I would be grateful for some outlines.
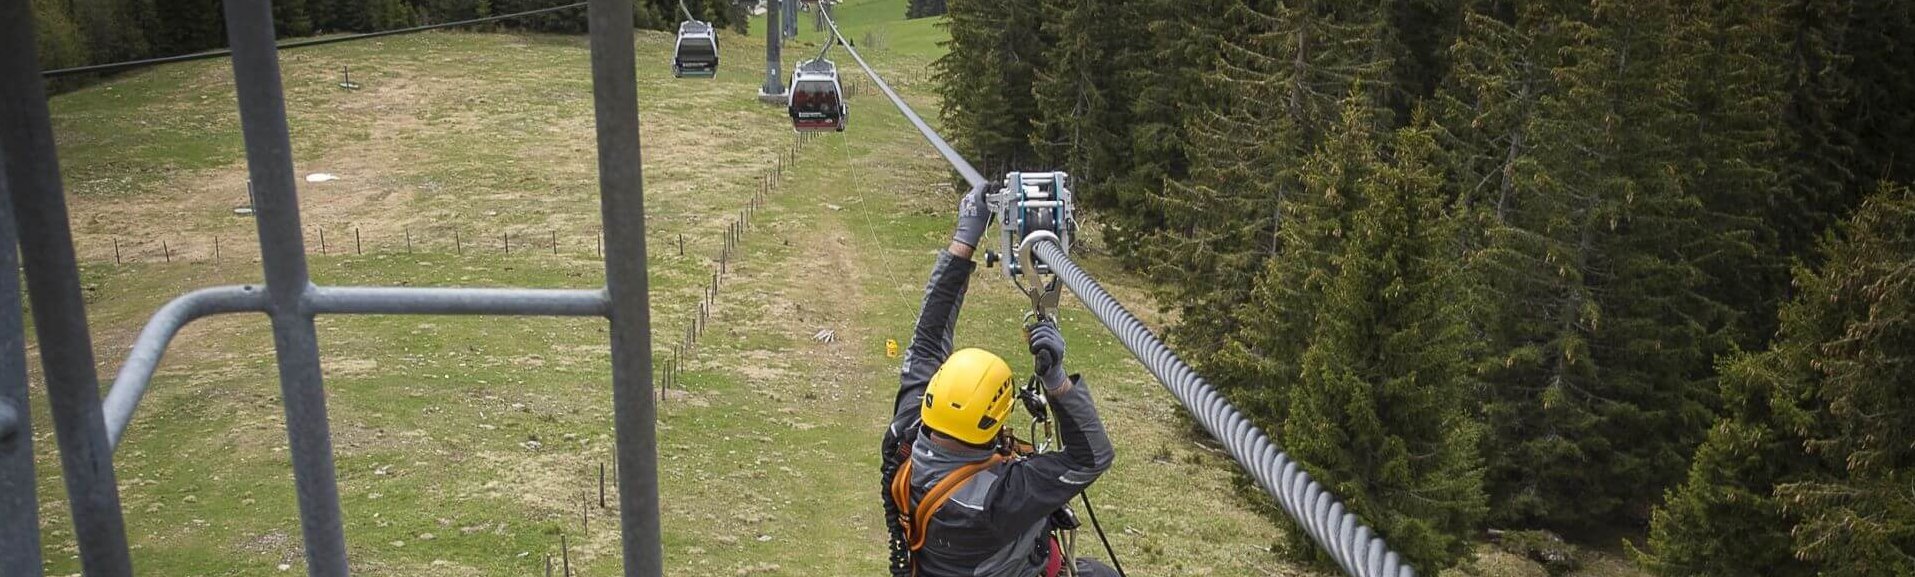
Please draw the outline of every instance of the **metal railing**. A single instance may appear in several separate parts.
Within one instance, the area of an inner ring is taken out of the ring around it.
[[[29,2],[0,1],[0,236],[0,393],[0,573],[37,576],[42,572],[18,272],[25,272],[82,569],[90,576],[116,577],[133,575],[112,457],[168,343],[186,323],[211,315],[245,312],[265,313],[272,327],[309,576],[344,577],[349,571],[314,319],[318,314],[381,314],[601,316],[609,320],[618,483],[625,575],[655,577],[662,573],[656,458],[656,412],[651,390],[652,362],[632,6],[628,0],[588,0],[588,12],[606,277],[605,288],[594,290],[330,287],[314,286],[308,274],[270,1],[227,0],[224,5],[249,176],[253,185],[264,286],[217,287],[191,292],[162,307],[144,328],[103,403],[100,394],[42,76],[38,66]]]

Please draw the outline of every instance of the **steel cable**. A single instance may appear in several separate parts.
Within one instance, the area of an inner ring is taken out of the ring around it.
[[[1358,577],[1414,577],[1415,573],[1388,545],[1315,480],[1225,399],[1073,261],[1053,242],[1038,242],[1034,252],[1159,381],[1259,484],[1339,565],[1346,574]]]

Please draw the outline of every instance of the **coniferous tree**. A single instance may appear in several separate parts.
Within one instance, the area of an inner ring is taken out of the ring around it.
[[[1792,397],[1821,410],[1794,412],[1793,432],[1806,439],[1805,451],[1835,475],[1778,485],[1775,494],[1786,512],[1802,519],[1792,530],[1797,557],[1819,563],[1827,577],[1862,577],[1878,575],[1915,575],[1915,501],[1908,493],[1915,480],[1915,400],[1910,390],[1915,381],[1915,192],[1905,187],[1885,186],[1865,203],[1848,226],[1847,239],[1833,248],[1820,276],[1801,280],[1806,311],[1795,311],[1817,324],[1813,379],[1787,389]]]
[[[1784,297],[1788,266],[1774,222],[1794,205],[1785,177],[1786,126],[1782,117],[1788,101],[1783,63],[1787,60],[1780,18],[1773,3],[1685,0],[1675,3],[1674,27],[1661,47],[1665,77],[1681,82],[1671,101],[1669,132],[1675,145],[1669,164],[1681,177],[1680,186],[1697,197],[1703,211],[1705,249],[1691,252],[1690,261],[1708,277],[1703,292],[1733,312],[1728,337],[1744,349],[1759,349],[1774,332],[1774,313]]]
[[[1721,241],[1706,230],[1701,202],[1676,179],[1673,104],[1663,87],[1673,83],[1661,49],[1674,16],[1668,2],[1542,2],[1472,14],[1456,52],[1458,67],[1451,96],[1462,101],[1449,125],[1463,128],[1456,188],[1482,221],[1471,263],[1478,280],[1477,321],[1493,352],[1479,369],[1487,382],[1482,409],[1491,432],[1487,448],[1491,502],[1498,522],[1569,529],[1630,521],[1653,495],[1642,490],[1674,482],[1709,420],[1706,383],[1712,355],[1725,349],[1726,308],[1706,295],[1708,277],[1689,257]]]
[[[1648,547],[1653,554],[1635,553],[1647,568],[1667,577],[1739,577],[1749,575],[1776,577],[1814,577],[1816,568],[1795,558],[1789,530],[1797,521],[1772,494],[1776,485],[1820,475],[1820,467],[1800,452],[1803,441],[1787,424],[1787,407],[1793,403],[1780,383],[1804,380],[1814,351],[1785,339],[1765,353],[1740,356],[1723,364],[1720,383],[1726,414],[1711,430],[1689,466],[1686,482],[1667,493],[1664,503],[1653,514]]]
[[[101,63],[142,58],[150,54],[150,46],[144,35],[146,28],[142,26],[140,3],[126,0],[74,0],[72,4],[74,20],[85,37],[92,62]]]
[[[1033,87],[1038,112],[1031,141],[1040,163],[1068,171],[1083,194],[1078,197],[1087,205],[1103,205],[1108,183],[1123,172],[1129,158],[1127,126],[1131,123],[1122,72],[1128,67],[1130,55],[1142,55],[1129,44],[1142,39],[1130,10],[1120,3],[1085,0],[1047,0],[1042,2],[1044,35],[1052,40],[1044,56],[1044,67],[1036,70]]]
[[[1189,130],[1197,115],[1208,114],[1217,98],[1215,87],[1205,80],[1213,71],[1216,57],[1214,44],[1231,0],[1143,0],[1125,4],[1129,33],[1140,36],[1125,47],[1133,52],[1113,56],[1122,63],[1114,83],[1125,110],[1124,143],[1108,146],[1113,150],[1126,150],[1125,161],[1099,191],[1081,196],[1086,207],[1097,209],[1104,239],[1116,255],[1141,268],[1139,244],[1163,227],[1162,206],[1153,200],[1173,182],[1180,182],[1190,177]]]
[[[155,53],[161,55],[182,54],[226,46],[226,32],[220,0],[166,0],[166,9],[157,12],[158,24],[153,32]]]
[[[959,3],[944,23],[951,36],[944,44],[950,51],[933,63],[942,98],[941,109],[942,124],[954,135],[954,145],[988,177],[1018,170],[1034,169],[1038,156],[1031,143],[1035,119],[1040,116],[1032,87],[1047,44],[1039,28],[1042,20],[1036,3],[1013,0],[982,0]]]
[[[85,38],[61,2],[37,1],[31,4],[35,20],[36,48],[40,63],[44,69],[56,69],[83,65],[88,62],[89,52]]]
[[[1267,287],[1282,294],[1279,319],[1243,314],[1243,306],[1263,286],[1266,262],[1292,263],[1280,234],[1285,219],[1305,205],[1291,205],[1300,185],[1297,162],[1318,145],[1326,127],[1336,124],[1340,101],[1361,86],[1361,97],[1374,108],[1382,90],[1359,79],[1383,77],[1390,63],[1381,56],[1395,51],[1375,45],[1390,38],[1379,32],[1388,14],[1378,3],[1306,2],[1278,5],[1270,14],[1241,3],[1220,14],[1215,72],[1205,78],[1214,99],[1206,110],[1190,113],[1186,151],[1191,160],[1190,178],[1172,183],[1152,198],[1162,217],[1160,228],[1144,242],[1142,255],[1163,287],[1165,302],[1177,302],[1182,320],[1171,337],[1207,375],[1257,415],[1272,421],[1282,418],[1284,389],[1297,378],[1304,339],[1310,334],[1315,308],[1313,299],[1321,284]],[[1300,254],[1321,254],[1321,246],[1296,247]],[[1304,280],[1286,276],[1278,283]]]
[[[1915,476],[1907,465],[1915,455],[1906,440],[1915,435],[1915,399],[1906,390],[1915,380],[1915,264],[1915,191],[1886,185],[1860,209],[1841,235],[1829,237],[1821,269],[1797,268],[1798,297],[1782,310],[1779,336],[1770,351],[1740,356],[1725,365],[1721,382],[1727,410],[1699,451],[1685,484],[1669,493],[1667,503],[1656,512],[1647,552],[1637,553],[1649,567],[1668,577],[1706,577],[1759,574],[1779,577],[1908,575],[1915,572],[1915,510],[1905,493]]]
[[[276,33],[281,38],[289,37],[306,36],[312,34],[312,22],[306,8],[306,0],[276,0],[272,3]]]
[[[1347,214],[1348,228],[1338,230],[1343,245],[1325,289],[1298,383],[1289,393],[1290,414],[1283,426],[1284,443],[1298,459],[1422,573],[1433,575],[1466,559],[1485,510],[1479,442],[1481,429],[1471,414],[1469,392],[1475,387],[1470,371],[1473,342],[1460,301],[1461,288],[1452,220],[1445,213],[1435,143],[1425,128],[1405,129],[1396,134],[1387,153],[1379,154],[1366,98],[1349,102],[1344,122],[1317,155],[1321,163],[1365,165],[1367,176],[1346,183],[1324,178],[1305,185],[1314,195],[1362,197]],[[1300,537],[1293,540],[1293,549],[1316,550]]]

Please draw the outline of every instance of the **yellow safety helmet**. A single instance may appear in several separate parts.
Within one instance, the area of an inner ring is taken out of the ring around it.
[[[921,417],[923,424],[940,433],[973,445],[990,445],[1011,411],[1015,397],[1011,368],[1001,357],[981,349],[967,348],[956,352],[947,359],[932,378],[922,399]]]

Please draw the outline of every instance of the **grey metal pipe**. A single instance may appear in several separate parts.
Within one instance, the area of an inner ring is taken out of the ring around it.
[[[265,291],[258,287],[247,285],[213,287],[194,291],[179,297],[163,306],[152,316],[136,339],[105,400],[103,410],[110,445],[116,450],[137,406],[148,388],[151,378],[171,341],[186,324],[203,317],[219,314],[242,312],[264,312],[268,307]]]
[[[17,239],[6,179],[0,175],[0,573],[22,577],[40,577],[42,565],[34,455],[28,394],[29,390],[26,360]],[[0,7],[0,18],[15,18],[21,15],[7,13],[10,9]]]
[[[36,49],[33,15],[26,1],[0,2],[0,168],[6,178],[40,349],[46,387],[83,571],[92,576],[117,577],[132,573],[112,456],[101,415],[98,379],[47,104]]]
[[[463,315],[572,316],[608,316],[609,305],[605,290],[461,288],[361,287],[321,287],[308,291],[306,309],[313,314],[384,314]]]
[[[651,332],[635,49],[632,25],[633,4],[628,0],[590,0],[588,12],[602,223],[605,236],[606,293],[610,303],[610,344],[623,566],[627,577],[661,577],[663,569],[657,459],[656,408],[652,390]]]
[[[1346,574],[1358,577],[1414,577],[1415,571],[1341,503],[1226,400],[1074,262],[1055,242],[1036,242],[1034,252],[1155,377],[1261,486],[1319,545],[1334,558]]]
[[[832,37],[843,43],[846,50],[884,94],[891,100],[898,109],[975,190],[988,185],[988,181],[944,139],[921,118],[871,67],[861,56],[854,46],[847,42],[828,12],[824,14],[825,22],[831,28]]]
[[[315,287],[306,294],[303,309],[313,314],[376,314],[606,316],[608,307],[604,291],[520,289],[361,287]],[[153,315],[135,341],[104,403],[104,414],[110,443],[116,450],[170,342],[184,326],[197,319],[213,315],[242,312],[265,312],[271,308],[265,289],[251,285],[203,288],[172,300]]]
[[[311,577],[345,577],[349,572],[315,328],[311,312],[304,310],[306,293],[310,288],[278,59],[270,0],[229,0],[224,7],[249,175],[254,188],[256,217],[273,334],[308,572]]]

